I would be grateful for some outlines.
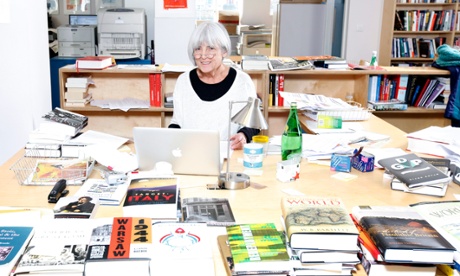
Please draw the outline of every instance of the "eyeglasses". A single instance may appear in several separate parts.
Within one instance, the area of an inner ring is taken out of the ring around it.
[[[204,58],[212,59],[217,53],[217,51],[215,50],[207,50],[203,55],[202,50],[198,49],[196,49],[193,54],[193,55],[195,59]]]

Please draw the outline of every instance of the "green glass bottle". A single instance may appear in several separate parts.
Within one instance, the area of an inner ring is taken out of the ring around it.
[[[288,119],[286,123],[285,129],[282,136],[281,146],[281,150],[282,160],[286,160],[301,156],[302,152],[302,132],[299,121],[297,111],[297,103],[292,101]]]

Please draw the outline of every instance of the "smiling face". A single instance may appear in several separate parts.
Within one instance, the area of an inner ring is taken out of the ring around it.
[[[219,69],[223,62],[223,58],[228,54],[222,52],[221,48],[216,48],[209,46],[204,42],[200,47],[195,49],[193,53],[194,59],[195,57],[195,62],[199,70],[205,74],[212,73]]]

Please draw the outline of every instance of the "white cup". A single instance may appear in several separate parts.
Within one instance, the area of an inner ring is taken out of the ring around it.
[[[258,143],[249,143],[244,145],[243,150],[243,164],[245,168],[252,169],[258,169],[262,168],[264,154],[263,149],[263,145]]]

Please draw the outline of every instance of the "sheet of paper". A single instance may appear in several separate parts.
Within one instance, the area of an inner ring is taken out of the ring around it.
[[[97,131],[92,130],[88,130],[77,137],[69,141],[72,143],[78,144],[95,145],[99,145],[112,148],[117,149],[128,141],[128,139],[123,137],[113,135]]]

